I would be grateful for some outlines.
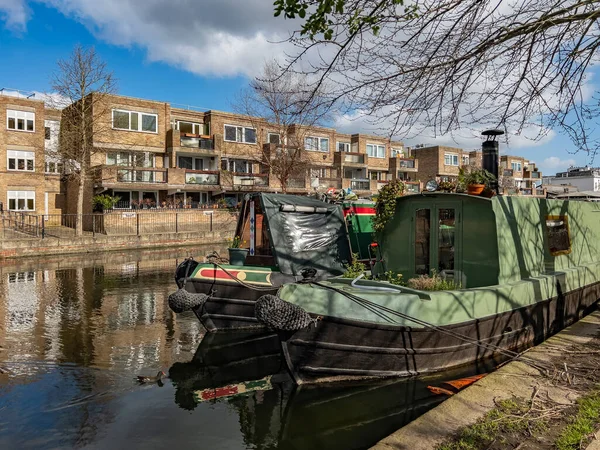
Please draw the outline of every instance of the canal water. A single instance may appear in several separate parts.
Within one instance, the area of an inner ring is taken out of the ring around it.
[[[192,312],[176,316],[167,308],[167,295],[174,290],[173,274],[176,264],[188,255],[205,256],[213,247],[173,250],[48,257],[0,263],[0,366],[8,372],[0,375],[0,449],[88,448],[109,449],[129,448],[270,449],[365,449],[443,400],[443,396],[433,396],[427,388],[428,381],[392,381],[296,387],[281,368],[278,355],[228,365],[228,335],[207,335]],[[135,375],[154,375],[162,369],[168,376],[161,385],[137,385]]]

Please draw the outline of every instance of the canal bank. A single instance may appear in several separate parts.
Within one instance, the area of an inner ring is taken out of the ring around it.
[[[600,353],[597,349],[600,342],[600,312],[596,311],[573,325],[525,353],[528,362],[514,361],[506,364],[468,388],[452,396],[435,408],[380,441],[372,448],[379,450],[397,449],[428,450],[439,448],[484,448],[489,449],[517,447],[521,450],[539,448],[556,448],[555,443],[564,433],[569,421],[573,422],[577,413],[578,399],[585,398],[596,390],[600,377],[595,372],[600,369]],[[489,424],[488,429],[497,434],[488,436],[490,440],[482,447],[458,441],[460,437],[471,436]],[[498,426],[504,414],[511,414],[511,432],[507,431]],[[528,426],[520,436],[514,425],[523,423]],[[502,409],[509,403],[516,405],[516,410],[507,412]],[[535,421],[530,423],[532,410],[544,412],[534,417]],[[531,431],[531,425],[540,426],[539,432]]]
[[[183,245],[196,246],[211,244],[220,247],[226,246],[227,239],[231,239],[233,233],[230,229],[221,231],[202,231],[182,233],[162,233],[142,235],[116,235],[110,236],[102,235],[77,237],[73,236],[61,238],[52,237],[0,240],[0,259],[17,258],[31,256],[42,256],[60,254],[72,254],[127,250],[153,249],[171,247],[179,247]]]

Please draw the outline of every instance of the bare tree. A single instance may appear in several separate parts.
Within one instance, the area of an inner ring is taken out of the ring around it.
[[[290,73],[281,73],[277,64],[272,61],[266,63],[260,76],[250,82],[249,86],[240,93],[233,108],[237,113],[245,115],[257,131],[256,146],[248,156],[249,160],[253,158],[277,178],[281,185],[282,191],[286,192],[290,180],[304,176],[312,163],[305,150],[305,137],[312,127],[323,125],[329,118],[328,109],[323,101],[322,93],[325,89],[323,84],[316,90],[310,83],[307,76]],[[269,147],[265,131],[278,135]]]
[[[61,102],[66,102],[70,105],[63,109],[61,117],[61,125],[59,141],[59,152],[62,157],[68,173],[75,178],[78,184],[77,213],[81,219],[84,207],[85,184],[90,181],[91,175],[90,171],[92,155],[103,150],[93,147],[94,140],[111,128],[110,117],[110,105],[106,97],[116,92],[116,81],[104,62],[99,57],[93,48],[84,48],[77,45],[68,59],[57,61],[58,68],[51,81],[52,89]],[[78,220],[76,230],[77,235],[81,235],[83,231],[83,220]]]
[[[538,130],[538,139],[552,128],[560,129],[571,138],[577,149],[587,151],[593,158],[600,146],[598,135],[593,135],[600,107],[597,94],[595,99],[586,83],[591,67],[598,62],[600,39],[600,0],[416,0],[407,7],[402,0],[275,0],[275,15],[303,18],[302,29],[294,33],[288,41],[296,47],[284,67],[288,72],[308,74],[334,87],[328,99],[343,111],[363,114],[388,133],[409,136],[430,128],[435,134],[444,134],[464,128],[502,127],[517,134],[528,128]]]

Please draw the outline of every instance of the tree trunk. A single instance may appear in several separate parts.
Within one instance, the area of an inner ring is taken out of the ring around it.
[[[83,211],[84,197],[85,177],[85,173],[82,167],[79,178],[78,192],[77,205],[76,232],[76,236],[83,236]]]

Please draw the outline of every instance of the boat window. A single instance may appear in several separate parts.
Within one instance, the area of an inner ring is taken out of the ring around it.
[[[282,232],[288,247],[294,252],[312,251],[331,246],[338,238],[337,234],[328,227],[330,220],[326,214],[315,214],[289,213],[282,217]]]
[[[571,251],[571,246],[568,222],[568,216],[546,216],[546,225],[548,242],[550,254],[554,256],[569,254]]]
[[[430,268],[430,209],[417,209],[415,217],[415,274],[429,274]]]
[[[454,270],[455,234],[455,209],[439,209],[439,213],[438,218],[439,222],[438,229],[438,269],[440,272],[444,270]]]

